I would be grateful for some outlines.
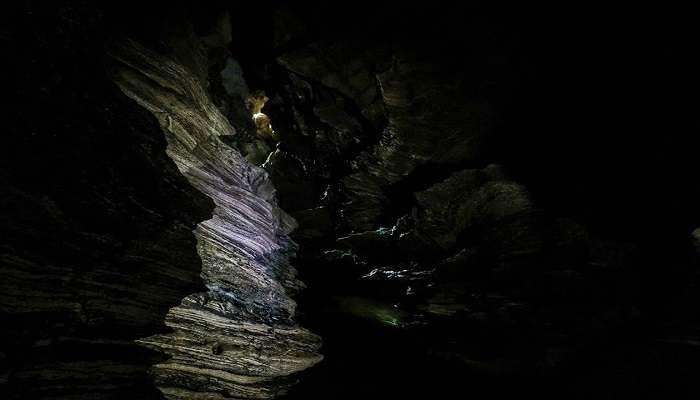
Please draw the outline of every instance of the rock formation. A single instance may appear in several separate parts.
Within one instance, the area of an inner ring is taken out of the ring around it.
[[[220,138],[237,133],[207,94],[207,62],[205,45],[222,46],[215,33],[200,40],[188,26],[186,17],[171,34],[154,40],[172,40],[174,53],[164,55],[105,28],[113,19],[99,20],[104,8],[60,3],[50,6],[22,9],[11,34],[29,36],[15,45],[17,69],[31,64],[10,87],[18,107],[13,109],[7,147],[3,147],[2,179],[3,218],[2,270],[0,388],[3,398],[160,398],[151,379],[167,398],[271,398],[281,395],[295,380],[294,374],[320,361],[320,339],[294,322],[295,302],[290,298],[303,287],[289,261],[297,248],[287,235],[297,224],[276,205],[275,192],[264,170],[251,164]],[[109,77],[100,56],[109,41]],[[45,29],[26,32],[25,27],[41,22]],[[27,113],[32,110],[42,110],[41,119]]]
[[[183,399],[204,395],[228,398],[271,398],[283,393],[292,380],[290,376],[319,362],[320,339],[294,322],[295,303],[290,297],[303,287],[289,261],[295,250],[295,245],[287,235],[295,226],[294,220],[276,206],[275,191],[264,170],[251,164],[234,149],[223,143],[219,136],[235,135],[234,129],[211,101],[202,81],[181,61],[153,51],[131,39],[115,45],[110,54],[115,60],[114,79],[125,93],[156,116],[168,139],[168,154],[194,187],[214,200],[216,206],[213,218],[200,224],[196,231],[199,252],[203,265],[202,276],[210,292],[190,296],[167,314],[166,323],[175,332],[142,339],[140,343],[169,354],[172,358],[155,366],[154,373],[158,386],[168,398]],[[194,36],[174,42],[175,54],[202,54],[202,46]]]
[[[615,7],[580,9],[553,21],[539,4],[507,7],[497,2],[345,2],[164,2],[132,4],[59,0],[52,2],[21,1],[3,7],[0,41],[8,70],[0,74],[9,97],[0,160],[0,399],[228,399],[489,398],[698,398],[700,247],[697,135],[687,135],[695,106],[679,93],[697,91],[697,64],[684,57],[695,35],[651,24],[637,30],[628,10],[615,16]]]
[[[106,75],[99,56],[105,39],[104,22],[91,6],[56,2],[40,6],[21,4],[24,8],[8,14],[13,18],[2,44],[10,47],[5,65],[14,73],[3,74],[5,94],[13,100],[5,120],[4,143],[0,150],[0,204],[0,399],[87,398],[159,398],[147,373],[148,366],[162,360],[163,356],[136,344],[135,339],[165,331],[164,315],[188,294],[204,290],[193,229],[212,214],[213,202],[190,185],[165,153],[166,143],[155,119],[119,91]]]

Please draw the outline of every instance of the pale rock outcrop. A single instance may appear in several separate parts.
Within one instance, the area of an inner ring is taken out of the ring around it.
[[[196,231],[199,253],[203,262],[202,275],[210,292],[190,295],[168,313],[166,323],[175,332],[143,338],[140,342],[144,345],[169,354],[172,358],[155,366],[153,373],[159,387],[168,398],[271,398],[283,392],[293,381],[291,375],[319,362],[320,338],[294,323],[295,303],[290,297],[303,287],[289,261],[297,246],[287,236],[295,226],[294,220],[276,206],[274,189],[264,170],[251,164],[237,151],[222,142],[220,137],[235,134],[235,130],[211,101],[200,78],[179,60],[177,54],[200,54],[198,40],[177,41],[178,50],[168,57],[131,40],[126,40],[114,46],[110,53],[115,62],[114,80],[125,93],[157,117],[168,140],[168,153],[191,184],[217,204],[212,218],[199,224]],[[192,46],[190,52],[181,46]]]

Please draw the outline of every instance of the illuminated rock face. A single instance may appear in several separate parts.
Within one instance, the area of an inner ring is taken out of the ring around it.
[[[263,139],[275,139],[275,134],[271,124],[270,118],[262,112],[262,110],[265,104],[269,99],[261,89],[250,94],[246,100],[246,106],[251,113],[253,122],[256,128],[256,132],[259,137]]]
[[[220,136],[235,134],[234,129],[211,101],[201,80],[175,56],[164,56],[133,41],[125,41],[110,51],[115,63],[114,80],[125,93],[157,117],[168,140],[168,153],[191,184],[214,201],[216,207],[212,218],[199,224],[196,230],[199,253],[202,259],[202,275],[209,291],[191,295],[167,314],[166,323],[174,333],[153,336],[140,340],[144,345],[169,354],[172,358],[155,366],[153,373],[160,389],[168,398],[183,399],[201,395],[211,398],[271,398],[284,392],[293,381],[289,376],[319,362],[320,338],[294,323],[295,303],[290,297],[303,287],[289,261],[295,250],[295,245],[287,235],[295,226],[294,220],[277,207],[274,189],[264,170],[251,164],[235,150],[222,142]],[[201,54],[201,45],[194,36],[177,42],[179,53]]]
[[[25,5],[10,16],[3,43],[9,46],[7,94],[12,100],[4,127],[4,145],[0,147],[0,393],[0,399],[161,399],[151,376],[168,398],[270,398],[284,391],[295,379],[290,375],[318,362],[319,338],[294,323],[295,304],[290,297],[302,287],[288,261],[296,246],[286,235],[296,223],[276,206],[274,191],[264,171],[250,164],[218,137],[235,131],[202,89],[206,74],[205,54],[195,35],[178,36],[178,51],[166,58],[130,42],[114,49],[114,74],[105,74],[104,51],[114,32],[106,32],[116,15],[106,16],[103,4],[69,4],[62,2]],[[148,16],[148,27],[158,19]]]

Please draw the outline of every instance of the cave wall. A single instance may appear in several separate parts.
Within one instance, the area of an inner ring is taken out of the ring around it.
[[[292,375],[319,362],[320,339],[294,322],[296,304],[291,297],[304,287],[289,262],[297,247],[287,235],[297,223],[277,206],[274,189],[266,172],[251,163],[221,139],[237,132],[212,101],[206,89],[207,75],[197,75],[196,71],[207,71],[207,48],[184,18],[168,21],[178,29],[160,38],[168,50],[155,51],[129,38],[118,42],[109,50],[114,62],[114,80],[126,94],[157,117],[168,140],[168,154],[191,184],[215,201],[214,217],[199,224],[195,232],[203,265],[202,276],[209,291],[185,297],[181,305],[170,310],[165,322],[175,332],[141,339],[140,343],[171,355],[171,359],[155,366],[154,373],[158,386],[168,398],[188,398],[205,395],[216,398],[270,398],[282,394],[294,380]]]
[[[7,101],[0,158],[0,200],[2,211],[0,226],[0,397],[9,399],[72,398],[160,398],[147,373],[148,367],[164,357],[135,344],[135,339],[166,331],[164,315],[187,295],[204,289],[193,230],[198,222],[210,217],[214,203],[190,185],[166,153],[166,143],[155,118],[123,95],[107,76],[102,61],[103,45],[110,35],[99,6],[61,2],[40,5],[22,2],[3,6],[3,39],[3,96]]]
[[[7,59],[1,76],[11,103],[0,161],[2,228],[0,394],[12,398],[270,398],[284,393],[304,374],[292,397],[448,397],[454,389],[497,396],[514,389],[560,398],[612,398],[684,392],[697,371],[697,259],[698,193],[693,110],[683,96],[697,89],[696,65],[686,56],[696,34],[682,23],[660,30],[669,16],[656,10],[646,16],[660,25],[647,26],[634,12],[595,4],[584,10],[540,2],[507,9],[497,2],[469,2],[460,6],[440,4],[358,3],[207,2],[207,6],[183,8],[181,3],[98,5],[77,1],[43,5],[24,1],[8,7],[0,38]],[[241,99],[248,89],[265,89],[271,99],[265,109],[280,137],[279,144],[256,139]],[[301,325],[323,335],[329,357],[317,369],[319,338]],[[301,317],[292,298],[303,286],[296,276],[297,266],[310,288],[301,293]]]
[[[128,5],[58,2],[52,5],[26,2],[6,7],[11,20],[2,34],[2,45],[13,57],[5,63],[8,93],[12,102],[2,154],[2,275],[0,381],[3,398],[244,398],[270,398],[282,394],[295,380],[294,373],[319,362],[320,339],[294,322],[295,302],[290,298],[303,287],[289,261],[297,247],[288,237],[296,222],[276,206],[275,191],[265,173],[220,139],[237,133],[214,105],[208,95],[208,50],[218,50],[226,41],[225,20],[222,15],[204,37],[196,36],[181,3],[133,9]]]
[[[672,64],[667,61],[683,59],[686,25],[661,32],[628,19],[624,9],[606,7],[575,11],[544,2],[520,7],[480,1],[459,5],[415,4],[282,5],[269,1],[254,25],[267,27],[255,45],[233,44],[249,83],[265,88],[271,99],[266,111],[275,122],[281,142],[265,164],[284,204],[300,224],[294,237],[302,244],[299,263],[303,278],[311,286],[301,303],[327,344],[330,373],[310,371],[297,396],[332,393],[331,386],[354,386],[347,398],[369,395],[371,387],[385,387],[382,396],[432,396],[460,387],[445,376],[481,376],[485,380],[470,384],[475,393],[507,396],[509,389],[495,390],[488,376],[511,376],[514,387],[525,382],[537,393],[586,398],[602,393],[612,396],[655,393],[681,393],[688,387],[698,315],[693,309],[698,276],[690,236],[697,223],[697,172],[690,149],[697,147],[697,136],[689,134],[683,85],[698,86],[686,63]],[[390,356],[362,374],[329,360],[342,356],[349,365],[362,365],[378,351]],[[231,6],[234,30],[246,31],[246,6]],[[423,384],[404,389],[385,384],[386,379],[422,379]],[[331,324],[349,324],[366,329],[366,336],[349,334]],[[553,9],[562,13],[559,20],[546,17]],[[652,19],[662,22],[669,16],[661,12]],[[356,387],[349,382],[360,379],[367,385]],[[549,384],[553,375],[562,386]]]

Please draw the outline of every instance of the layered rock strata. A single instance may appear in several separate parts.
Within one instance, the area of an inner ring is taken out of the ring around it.
[[[304,287],[288,262],[296,247],[287,235],[295,226],[295,221],[276,206],[274,189],[264,170],[249,163],[240,153],[223,142],[220,137],[235,134],[235,130],[211,101],[205,89],[205,84],[181,59],[156,52],[132,40],[127,40],[113,47],[111,54],[115,61],[114,80],[125,93],[157,117],[168,140],[168,154],[193,186],[211,198],[216,205],[213,218],[197,225],[198,252],[203,260],[202,276],[210,291],[191,295],[167,314],[166,323],[175,332],[141,339],[142,344],[171,355],[171,359],[155,366],[154,373],[159,387],[168,398],[271,398],[283,392],[293,380],[290,376],[319,362],[320,339],[294,322],[295,302],[289,297]],[[188,45],[188,54],[201,54],[198,40],[178,41],[178,46]]]
[[[11,99],[4,117],[3,144],[0,148],[0,373],[0,399],[154,399],[160,397],[146,370],[164,357],[135,344],[136,339],[165,331],[163,320],[168,310],[190,293],[204,290],[193,229],[211,214],[213,203],[189,184],[165,153],[165,141],[154,117],[124,96],[105,74],[100,58],[106,38],[105,21],[99,7],[78,2],[24,3],[3,4],[3,17],[8,17],[8,25],[3,24],[2,47],[8,56],[3,64],[12,73],[2,73],[4,92]]]

